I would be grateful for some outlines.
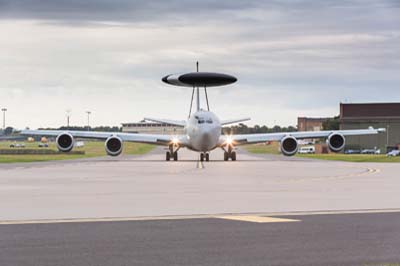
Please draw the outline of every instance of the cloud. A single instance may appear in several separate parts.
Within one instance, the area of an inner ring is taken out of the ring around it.
[[[232,86],[209,90],[211,107],[221,118],[252,115],[254,123],[271,125],[275,120],[283,125],[295,124],[297,115],[337,115],[339,101],[400,101],[398,92],[400,59],[400,6],[397,1],[352,0],[348,1],[315,1],[309,0],[285,1],[161,1],[95,0],[88,1],[44,0],[0,0],[0,54],[2,79],[0,83],[1,105],[8,106],[10,119],[17,126],[57,126],[64,122],[66,109],[72,109],[76,123],[85,124],[84,110],[93,109],[93,124],[110,124],[139,120],[146,115],[184,119],[191,92],[181,88],[175,88],[161,83],[160,78],[168,73],[193,71],[195,61],[200,60],[200,70],[230,73],[238,77],[240,82]]]

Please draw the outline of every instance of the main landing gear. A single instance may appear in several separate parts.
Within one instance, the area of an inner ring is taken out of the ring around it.
[[[200,161],[205,161],[203,160],[208,161],[209,161],[209,153],[200,153]]]
[[[166,161],[170,161],[172,158],[174,161],[178,161],[178,154],[179,146],[174,152],[174,146],[172,145],[169,146],[169,151],[166,152]]]
[[[172,158],[174,161],[178,161],[178,154],[177,152],[173,152],[172,155],[170,151],[167,151],[166,154],[166,161],[170,161]]]
[[[228,161],[230,158],[232,161],[236,161],[236,153],[235,151],[227,152],[225,150],[224,155],[224,161]]]
[[[227,150],[224,148],[223,147],[224,153],[224,161],[228,161],[230,158],[232,161],[236,161],[236,153],[237,152],[233,151],[233,147],[232,145],[228,145]]]

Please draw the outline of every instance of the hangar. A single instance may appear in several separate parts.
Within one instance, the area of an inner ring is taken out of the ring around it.
[[[122,123],[122,132],[135,133],[159,134],[172,134],[170,135],[179,134],[183,134],[183,127],[178,126],[165,123],[160,123],[146,122],[145,120],[139,121],[141,122]]]
[[[377,128],[386,128],[386,133],[372,136],[350,136],[346,138],[346,148],[372,148],[376,147],[383,152],[386,152],[388,148],[390,149],[400,144],[400,103],[340,103],[340,129],[355,129],[366,128],[370,126]]]

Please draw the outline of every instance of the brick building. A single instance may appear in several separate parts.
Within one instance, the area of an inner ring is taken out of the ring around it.
[[[298,120],[297,125],[298,131],[318,131],[323,129],[322,127],[323,123],[329,119],[331,118],[318,118],[302,117],[298,117]]]

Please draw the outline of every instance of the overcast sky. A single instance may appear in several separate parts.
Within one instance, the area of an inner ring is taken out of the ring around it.
[[[0,107],[8,107],[7,124],[20,128],[53,127],[66,125],[66,110],[71,110],[71,124],[86,125],[85,110],[92,111],[92,125],[119,125],[123,122],[136,122],[145,116],[176,119],[186,119],[189,109],[191,89],[170,86],[162,83],[161,78],[167,74],[194,71],[196,61],[200,60],[200,70],[228,73],[237,77],[239,82],[230,86],[209,89],[210,107],[222,119],[251,116],[251,124],[282,125],[296,125],[297,116],[331,116],[339,114],[339,102],[400,102],[400,0],[313,1],[309,0],[263,1],[158,0],[0,0]]]

